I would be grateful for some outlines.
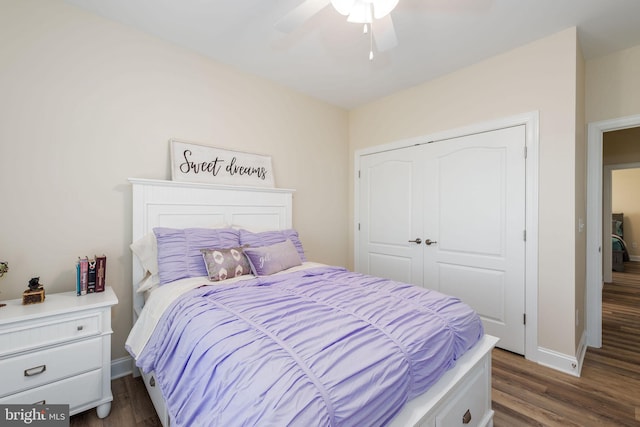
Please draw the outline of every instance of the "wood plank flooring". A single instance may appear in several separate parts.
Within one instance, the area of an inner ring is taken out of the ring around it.
[[[95,408],[75,415],[70,418],[70,427],[156,427],[161,425],[154,408],[148,395],[141,377],[134,378],[133,376],[129,375],[112,381],[112,391],[114,398],[109,416],[103,419],[98,419]]]
[[[558,372],[527,361],[522,357],[498,349],[493,352],[492,363],[493,407],[495,411],[494,426],[499,427],[536,426],[640,426],[640,262],[625,263],[625,273],[613,272],[613,283],[605,284],[603,292],[603,346],[599,349],[589,348],[586,354],[580,378]]]
[[[613,283],[605,285],[603,293],[603,347],[599,349],[588,348],[580,378],[558,372],[526,360],[522,357],[499,349],[494,350],[492,360],[494,427],[543,426],[574,426],[579,427],[602,426],[640,426],[640,262],[625,263],[625,273],[613,272]],[[112,381],[114,398],[111,414],[103,420],[98,419],[94,409],[71,417],[70,427],[145,426],[160,426],[159,421],[140,378],[128,376]]]

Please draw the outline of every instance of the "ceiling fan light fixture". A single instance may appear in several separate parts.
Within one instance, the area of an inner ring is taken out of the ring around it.
[[[356,1],[352,7],[347,19],[348,22],[366,24],[372,22],[373,18],[372,7],[371,3],[364,1]]]
[[[373,0],[373,12],[375,19],[379,19],[389,14],[398,4],[399,0]]]
[[[395,46],[397,42],[391,19],[390,13],[397,5],[400,0],[331,0],[332,6],[341,14],[347,16],[347,22],[364,24],[363,33],[369,35],[370,46],[369,59],[373,60],[373,23],[374,19],[378,20],[377,24],[381,25],[382,31],[376,34],[376,45],[382,51]]]
[[[348,22],[365,23],[370,23],[373,18],[378,19],[382,18],[390,13],[397,5],[400,0],[331,0],[332,5],[338,13],[349,17]]]

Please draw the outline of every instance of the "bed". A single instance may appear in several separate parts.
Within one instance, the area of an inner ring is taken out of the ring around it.
[[[165,231],[171,240],[191,230],[206,229],[223,240],[237,232],[252,270],[259,276],[244,275],[211,283],[211,271],[193,273],[190,277],[166,276],[164,285],[149,285],[151,277],[139,255],[133,255],[133,327],[127,342],[162,424],[166,427],[176,425],[310,425],[359,425],[422,426],[492,426],[491,397],[491,351],[498,339],[484,334],[476,314],[458,300],[417,287],[353,273],[342,268],[306,261],[301,243],[292,227],[292,190],[235,187],[130,178],[133,190],[133,242],[141,242],[156,229],[159,259]],[[261,240],[267,234],[288,236],[283,242]],[[272,258],[278,261],[281,269],[269,270]],[[152,292],[139,292],[139,286],[152,288]],[[433,311],[432,317],[422,317],[425,311]],[[184,357],[167,357],[175,353]]]
[[[626,244],[624,240],[624,213],[612,213],[612,270],[618,272],[624,272],[624,262],[628,262],[630,259]]]

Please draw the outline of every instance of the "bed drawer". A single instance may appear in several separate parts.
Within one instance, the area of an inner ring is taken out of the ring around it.
[[[490,385],[486,365],[479,371],[461,386],[460,390],[457,395],[445,408],[436,415],[435,424],[436,427],[474,427],[486,425],[489,414],[489,399]]]
[[[102,340],[100,337],[35,352],[0,361],[0,371],[2,375],[2,381],[0,381],[0,397],[19,392],[27,389],[36,387],[81,373],[100,368],[102,364]]]
[[[28,405],[37,403],[42,404],[69,404],[71,413],[77,407],[86,403],[99,400],[102,396],[102,370],[98,369],[87,373],[32,389],[5,397],[0,399],[0,404],[24,404]]]
[[[93,335],[97,335],[101,333],[101,312],[92,313],[72,318],[67,318],[56,321],[44,323],[40,321],[34,322],[27,322],[11,329],[3,331],[0,335],[0,340],[7,342],[12,342],[11,346],[4,347],[0,352],[0,357],[30,350],[86,337]]]

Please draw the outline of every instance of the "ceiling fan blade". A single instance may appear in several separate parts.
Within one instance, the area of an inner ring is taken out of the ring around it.
[[[329,4],[331,0],[305,0],[298,6],[293,9],[279,20],[275,25],[275,28],[282,32],[287,33],[291,32],[303,24],[309,19]]]
[[[372,24],[372,29],[373,35],[377,49],[379,52],[385,51],[397,46],[398,42],[391,15],[387,15],[382,18],[375,20]]]

